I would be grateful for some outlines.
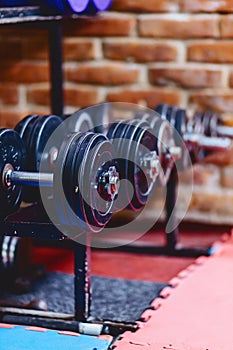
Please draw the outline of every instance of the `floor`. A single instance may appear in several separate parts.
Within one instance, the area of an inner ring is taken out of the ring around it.
[[[91,270],[93,275],[109,277],[119,277],[132,280],[140,280],[162,282],[167,282],[178,273],[193,262],[194,258],[175,257],[155,256],[153,255],[130,253],[107,250],[95,250],[92,251],[91,262]],[[218,239],[225,233],[230,231],[230,227],[218,226],[211,226],[188,223],[181,225],[180,241],[183,245],[192,246],[209,246]],[[50,271],[59,271],[69,273],[73,273],[73,253],[71,249],[64,249],[60,243],[59,247],[52,247],[36,246],[34,256],[34,263],[43,263]],[[162,244],[164,237],[161,226],[158,231],[152,231],[148,233],[139,240],[138,244]]]

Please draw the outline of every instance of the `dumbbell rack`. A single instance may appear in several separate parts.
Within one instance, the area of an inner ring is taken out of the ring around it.
[[[63,85],[62,62],[62,32],[61,27],[63,16],[54,14],[48,16],[41,13],[40,8],[36,7],[8,8],[0,8],[0,25],[25,29],[32,28],[45,28],[48,30],[49,50],[50,75],[51,95],[51,112],[56,115],[63,115]],[[17,314],[0,306],[0,320],[4,322],[35,325],[38,326],[77,331],[79,323],[87,321],[90,311],[90,267],[89,263],[90,255],[90,246],[88,243],[89,238],[87,234],[87,245],[73,243],[75,256],[74,261],[74,271],[75,275],[74,282],[75,287],[74,300],[75,309],[73,315],[67,315],[63,319],[52,313],[48,317],[42,312],[32,312],[28,311],[28,315]],[[13,215],[4,221],[0,221],[0,236],[29,237],[34,239],[57,240],[65,240],[65,238],[57,228],[48,220],[43,220],[45,216],[40,205],[33,205],[30,207],[20,209],[16,216]],[[31,219],[36,212],[36,219],[33,223]]]

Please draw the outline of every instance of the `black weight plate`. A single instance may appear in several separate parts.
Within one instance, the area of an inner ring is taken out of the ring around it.
[[[81,225],[80,221],[77,217],[77,207],[76,200],[77,194],[75,190],[78,186],[75,175],[76,169],[77,164],[77,159],[81,163],[84,151],[84,148],[81,149],[81,145],[88,136],[87,133],[79,133],[73,138],[71,143],[69,144],[69,148],[66,157],[62,180],[63,182],[63,186],[67,201],[69,203],[69,207],[66,210],[68,220],[68,224],[73,227]]]
[[[53,165],[51,162],[50,155],[43,154],[45,146],[49,139],[52,134],[58,126],[62,123],[62,119],[60,117],[53,115],[48,116],[38,117],[33,124],[33,128],[29,142],[29,148],[30,150],[28,156],[30,163],[30,171],[35,172],[39,172],[40,166],[41,161],[43,161],[43,171],[48,172],[53,172]],[[40,195],[39,188],[35,187],[27,186],[23,191],[23,197],[24,201],[29,202],[35,202],[40,200]],[[64,131],[61,127],[61,132],[56,134],[56,138],[53,145],[54,149],[58,150],[62,142],[64,135]],[[42,160],[42,155],[44,156]]]
[[[211,118],[212,114],[211,111],[205,111],[202,115],[202,124],[203,122],[205,136],[211,136],[210,123],[211,125]]]
[[[159,179],[162,186],[165,186],[169,178],[171,171],[173,167],[174,163],[173,159],[170,156],[169,149],[170,147],[175,145],[174,135],[173,134],[173,130],[174,130],[167,120],[159,119],[155,117],[150,121],[150,125],[151,129],[152,129],[157,141],[156,144],[156,149],[155,149],[158,155],[159,159],[159,161],[163,170],[163,171],[159,173]]]
[[[85,190],[80,182],[82,181],[82,179],[80,175],[81,170],[81,166],[83,161],[87,146],[93,135],[93,133],[92,132],[88,132],[84,134],[84,137],[81,143],[80,142],[79,152],[76,152],[76,156],[74,165],[73,182],[73,189],[77,188],[78,190],[77,192],[73,192],[72,203],[72,208],[75,214],[75,219],[77,218],[79,221],[79,223],[83,230],[87,231],[87,224],[81,208],[82,208],[82,199],[83,193]]]
[[[8,129],[0,129],[0,168],[1,180],[3,177],[3,171],[6,164],[10,164],[14,170],[18,171],[25,168],[26,156],[26,150],[24,144],[22,140],[16,131]],[[21,202],[21,198],[22,188],[20,185],[13,185],[8,188],[6,188],[2,180],[0,186],[0,215],[2,219],[11,213],[15,212],[19,207]]]
[[[32,168],[31,161],[30,163],[31,141],[31,137],[35,126],[39,117],[38,115],[35,115],[31,117],[33,118],[29,118],[30,120],[26,125],[24,129],[23,134],[21,131],[22,136],[21,136],[23,140],[26,147],[27,152],[28,156],[28,158],[27,169],[31,170]]]
[[[60,148],[56,162],[54,174],[54,200],[55,204],[54,209],[54,217],[57,223],[61,226],[63,233],[69,232],[69,238],[72,234],[74,239],[78,235],[84,232],[85,225],[82,219],[79,201],[80,192],[76,174],[79,170],[85,148],[80,149],[84,140],[93,133],[86,133],[82,134],[78,133],[74,133],[66,136]],[[75,191],[77,187],[78,191]]]
[[[200,135],[204,135],[204,126],[202,122],[202,113],[198,112],[195,112],[195,113],[192,119],[190,120],[193,122],[192,126],[193,124],[193,129],[189,131],[188,129],[188,132],[202,134]]]
[[[53,209],[52,215],[56,223],[66,230],[68,230],[68,225],[70,225],[69,220],[67,216],[67,208],[66,208],[69,204],[66,195],[63,180],[63,175],[68,152],[69,152],[70,146],[75,139],[75,138],[79,137],[79,134],[73,133],[66,136],[63,141],[59,150],[55,165],[54,174],[54,187],[53,199],[54,205],[49,209]],[[70,175],[73,176],[71,170],[69,167]],[[72,186],[70,180],[69,184]]]
[[[39,116],[37,115],[30,115],[28,116],[27,116],[16,125],[15,129],[19,134],[23,141],[26,147],[27,155],[27,163],[25,169],[25,170],[30,171],[34,171],[30,155],[31,155],[31,145],[30,145],[32,133],[33,133],[34,127],[38,120]],[[22,191],[22,197],[23,201],[28,202],[28,203],[33,202],[38,195],[36,191],[36,195],[35,193],[35,189],[31,187],[25,186],[24,187]]]
[[[143,144],[142,142],[143,136],[149,128],[149,124],[144,121],[139,121],[135,120],[128,129],[128,131],[125,136],[126,139],[129,139],[128,149],[123,152],[127,151],[126,152],[126,165],[125,163],[126,171],[126,176],[132,184],[134,189],[133,197],[128,205],[128,209],[135,211],[141,209],[146,203],[148,196],[148,188],[151,186],[148,186],[147,178],[143,171],[138,164],[140,164],[139,157],[138,146],[140,143]],[[149,149],[148,152],[155,149],[155,143],[151,142],[152,149]],[[153,134],[151,130],[151,137],[153,137]],[[128,192],[126,187],[126,193]],[[140,182],[138,181],[140,178]]]
[[[217,129],[217,127],[220,123],[220,119],[218,113],[214,112],[212,112],[210,119],[210,135],[215,137],[218,136]]]
[[[114,202],[103,200],[98,192],[97,188],[94,188],[94,184],[98,182],[98,177],[104,170],[108,170],[109,166],[111,166],[113,157],[112,146],[110,142],[102,135],[93,135],[86,145],[86,147],[80,171],[80,184],[84,192],[84,197],[81,198],[81,207],[84,219],[87,225],[87,230],[91,230],[93,232],[99,232],[109,221],[111,217],[111,210]]]
[[[109,127],[113,121],[113,117],[111,108],[111,104],[107,103],[103,103],[103,104],[98,105],[93,108],[91,108],[90,114],[92,121],[93,126],[94,124],[94,132],[98,133],[107,134]]]
[[[176,117],[177,107],[175,106],[169,106],[167,110],[166,116],[166,120],[174,127],[175,127],[176,121]]]
[[[68,128],[70,132],[86,132],[90,131],[94,129],[94,125],[90,116],[87,112],[83,111],[82,114],[79,110],[79,112],[75,113],[71,116],[70,117],[68,123]]]
[[[135,189],[133,198],[130,204],[131,210],[138,210],[146,204],[148,197],[151,193],[154,187],[154,183],[147,174],[146,175],[141,166],[134,165],[134,187]],[[135,152],[136,160],[136,165],[140,159],[144,157],[143,156],[147,153],[155,150],[156,144],[156,140],[150,128],[144,126],[137,135],[134,140],[137,144]]]
[[[24,118],[15,126],[14,130],[18,132],[21,138],[25,137],[24,136],[24,133],[29,123],[32,123],[30,122],[39,116],[35,115],[29,115]],[[25,146],[26,144],[25,140],[24,140]]]
[[[179,171],[182,171],[186,169],[190,166],[189,161],[189,152],[185,145],[183,141],[183,136],[186,131],[187,119],[186,113],[185,110],[181,109],[177,109],[175,121],[175,128],[177,132],[174,136],[176,146],[181,147],[182,153],[181,158],[175,162],[177,166]]]
[[[119,123],[120,123],[124,122],[121,120],[117,120],[119,121],[116,121],[110,125],[110,126],[107,133],[107,137],[109,140],[113,140],[117,129],[119,125]]]
[[[31,139],[31,159],[33,167],[35,172],[39,172],[41,159],[45,146],[49,139],[52,134],[56,129],[62,123],[62,119],[60,117],[53,115],[49,115],[38,118],[37,123],[35,124]],[[53,146],[58,150],[62,142],[64,135],[65,130],[61,128],[61,132],[56,135],[56,139]],[[48,172],[52,170],[51,169],[50,163],[48,160],[47,170]],[[45,165],[43,167],[45,170]]]
[[[164,104],[160,104],[156,106],[155,111],[159,114],[162,119],[166,120],[167,112],[169,106],[167,104],[163,103]]]
[[[2,236],[1,239],[1,243],[0,248],[1,252],[1,256],[0,261],[1,259],[0,266],[1,273],[5,273],[7,271],[8,267],[8,254],[9,246],[11,239],[11,237],[9,236]]]
[[[186,111],[183,109],[176,109],[175,118],[174,117],[175,121],[174,126],[176,130],[181,137],[182,138],[186,131],[186,127],[187,121]]]

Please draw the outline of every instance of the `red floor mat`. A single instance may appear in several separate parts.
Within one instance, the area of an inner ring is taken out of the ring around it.
[[[233,346],[233,334],[232,330],[233,320],[233,299],[232,295],[233,287],[233,241],[228,241],[222,245],[220,250],[215,255],[208,258],[200,258],[188,268],[178,275],[178,278],[173,280],[177,286],[173,288],[167,288],[160,293],[165,299],[157,298],[152,304],[152,310],[147,310],[142,317],[146,321],[141,323],[141,327],[136,333],[126,332],[122,337],[122,339],[115,344],[115,350],[164,350],[230,350]]]

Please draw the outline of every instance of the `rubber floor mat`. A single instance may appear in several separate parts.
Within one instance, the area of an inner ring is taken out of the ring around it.
[[[106,278],[94,276],[92,278],[92,298],[91,315],[96,319],[116,321],[116,322],[133,323],[139,319],[144,310],[150,307],[151,301],[156,298],[167,284],[143,281],[136,281],[121,279]],[[20,295],[12,294],[1,291],[0,294],[1,299],[13,299],[27,303],[33,299],[38,298],[46,300],[49,310],[55,312],[70,313],[74,313],[74,277],[69,274],[54,272],[50,272],[44,279],[34,284],[33,288],[30,293]]]

